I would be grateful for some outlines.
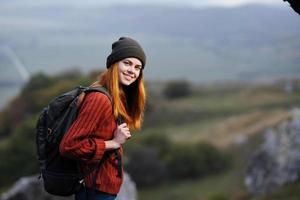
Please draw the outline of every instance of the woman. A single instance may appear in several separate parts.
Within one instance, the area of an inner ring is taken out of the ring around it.
[[[145,101],[145,93],[143,75],[143,71],[146,60],[145,54],[138,42],[128,37],[122,37],[112,44],[112,52],[107,58],[106,66],[107,70],[100,76],[99,80],[92,84],[92,87],[101,86],[105,87],[111,95],[113,99],[113,105],[107,96],[98,92],[87,93],[84,98],[79,111],[78,116],[62,140],[60,147],[60,153],[65,156],[80,160],[83,171],[91,171],[99,162],[103,158],[99,172],[95,170],[85,177],[85,188],[75,194],[75,199],[78,200],[88,199],[88,197],[99,200],[114,200],[119,191],[123,180],[123,172],[118,155],[122,158],[123,153],[122,146],[131,136],[130,131],[140,129],[143,116]],[[117,124],[117,118],[122,118],[125,123]],[[109,153],[117,150],[118,154]]]

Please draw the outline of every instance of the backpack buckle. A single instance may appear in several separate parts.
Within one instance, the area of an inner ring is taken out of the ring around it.
[[[79,184],[82,184],[84,187],[85,185],[84,179],[80,179],[82,180],[79,180]]]

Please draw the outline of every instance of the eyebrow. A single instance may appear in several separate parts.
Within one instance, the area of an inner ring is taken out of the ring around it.
[[[124,60],[127,61],[131,63],[131,64],[134,63],[130,60],[126,59]],[[135,66],[141,67],[143,66],[138,64]]]

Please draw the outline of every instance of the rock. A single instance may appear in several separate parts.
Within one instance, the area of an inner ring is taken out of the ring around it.
[[[248,190],[254,194],[259,195],[271,192],[284,184],[295,181],[300,179],[300,112],[296,109],[292,111],[292,120],[281,123],[276,129],[270,129],[265,132],[265,140],[261,147],[254,153],[248,165],[246,175],[245,182]]]
[[[73,199],[71,198],[62,198],[51,195],[45,192],[40,181],[39,182],[38,177],[39,176],[35,175],[34,176],[24,177],[21,178],[12,186],[13,187],[1,196],[1,200],[30,200],[34,199],[49,200],[64,200]]]
[[[137,191],[135,183],[131,180],[130,176],[126,173],[124,175],[124,181],[119,193],[116,199],[117,200],[137,200]]]
[[[73,200],[74,198],[73,196],[67,197],[60,197],[48,194],[49,193],[45,192],[40,180],[38,180],[38,175],[33,175],[35,176],[24,177],[20,178],[8,191],[1,195],[0,200],[31,200],[35,199],[42,200]],[[137,200],[137,192],[135,183],[132,181],[128,174],[125,173],[124,178],[124,182],[118,195],[117,200]]]

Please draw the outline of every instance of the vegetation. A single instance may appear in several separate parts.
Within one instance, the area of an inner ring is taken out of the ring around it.
[[[223,171],[229,168],[231,159],[212,145],[208,143],[201,142],[194,144],[179,144],[170,141],[166,135],[153,133],[154,134],[141,137],[140,141],[136,141],[125,145],[125,150],[129,150],[126,154],[129,158],[128,162],[125,167],[139,187],[158,185],[169,182],[187,179],[195,179],[206,176],[210,174],[215,174]]]
[[[168,99],[179,98],[185,97],[191,94],[190,85],[188,81],[184,80],[179,80],[181,81],[172,81],[166,84],[165,88],[164,89],[164,94]]]
[[[288,185],[275,193],[259,199],[253,198],[246,190],[243,185],[243,175],[247,159],[255,147],[259,144],[261,139],[260,134],[266,127],[273,126],[289,117],[288,110],[300,104],[300,95],[299,88],[286,89],[286,82],[282,81],[269,85],[255,85],[238,83],[202,85],[195,85],[187,82],[177,81],[170,83],[146,83],[149,95],[142,132],[134,134],[134,139],[129,141],[124,145],[125,153],[125,168],[137,183],[140,200],[154,199],[193,199],[224,200],[228,199],[239,200],[257,200],[278,199],[291,200],[296,198],[298,183]],[[35,150],[35,124],[39,113],[42,109],[55,96],[79,85],[89,85],[99,72],[94,72],[87,76],[82,75],[77,70],[62,75],[52,76],[37,74],[30,79],[16,98],[0,112],[0,191],[9,186],[21,176],[37,173],[38,169]],[[240,138],[247,138],[244,140],[237,140]]]

